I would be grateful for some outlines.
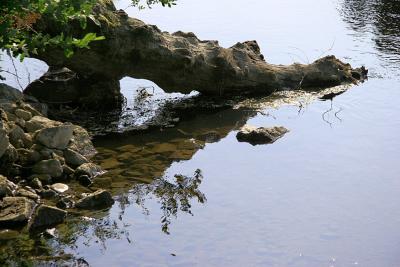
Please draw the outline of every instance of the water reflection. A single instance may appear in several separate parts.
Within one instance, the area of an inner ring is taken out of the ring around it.
[[[373,38],[377,50],[392,55],[400,55],[400,1],[396,0],[366,0],[362,1],[356,0],[343,0],[341,9],[341,13],[345,22],[347,22],[353,30],[362,34],[366,32],[373,34]],[[395,61],[400,61],[400,57],[392,57],[386,58]]]

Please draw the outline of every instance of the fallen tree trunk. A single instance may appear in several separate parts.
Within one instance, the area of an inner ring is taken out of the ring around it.
[[[207,95],[246,94],[269,94],[275,91],[316,87],[324,88],[345,83],[355,83],[365,77],[367,71],[363,68],[355,69],[332,56],[322,58],[309,65],[297,64],[286,66],[269,64],[265,60],[256,41],[249,41],[237,44],[229,48],[220,47],[217,41],[201,41],[192,33],[177,32],[172,34],[160,30],[155,26],[146,24],[138,19],[129,18],[124,11],[117,11],[111,1],[107,0],[95,6],[94,11],[94,17],[89,21],[88,26],[84,32],[78,25],[72,25],[69,31],[74,34],[82,35],[86,32],[95,32],[99,35],[105,36],[106,40],[92,43],[90,50],[84,49],[78,50],[72,58],[66,59],[61,49],[50,48],[38,57],[48,63],[51,69],[65,67],[76,73],[76,77],[69,80],[75,89],[75,95],[69,100],[77,102],[87,99],[96,102],[102,102],[102,98],[118,100],[119,88],[117,84],[120,79],[126,76],[151,80],[156,83],[167,92],[175,92],[188,93],[194,90]],[[53,73],[49,73],[40,83],[35,83],[26,89],[26,93],[36,95],[41,101],[47,101],[42,97],[48,95],[44,92],[38,94]],[[43,31],[50,33],[56,33],[60,30],[51,23],[42,23]],[[61,94],[60,99],[70,99]],[[69,86],[67,82],[63,81],[62,86]],[[54,90],[53,84],[49,89]]]

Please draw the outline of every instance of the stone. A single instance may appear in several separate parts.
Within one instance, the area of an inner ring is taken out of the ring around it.
[[[77,178],[77,179],[80,184],[87,187],[91,185],[92,183],[92,179],[87,175],[82,175]]]
[[[4,197],[0,205],[0,225],[10,225],[14,226],[16,224],[26,223],[28,220],[31,214],[34,203],[30,200],[24,197]]]
[[[35,177],[30,183],[31,186],[35,189],[40,189],[38,190],[42,189],[43,186],[42,183],[39,178]]]
[[[0,176],[0,199],[7,196],[12,196],[17,186],[12,182],[10,181],[5,177],[1,175]]]
[[[67,212],[61,209],[54,207],[46,205],[40,205],[36,210],[33,216],[30,226],[30,230],[33,230],[37,228],[50,228],[58,224],[62,223],[66,219],[67,213]]]
[[[58,122],[54,121],[42,116],[34,116],[28,121],[26,121],[25,126],[26,130],[31,133],[35,132],[38,130],[50,127],[54,127],[59,125],[62,123],[56,123]]]
[[[35,164],[32,169],[32,172],[38,174],[47,174],[51,176],[56,178],[61,176],[63,173],[63,169],[61,164],[59,160],[54,159],[50,159],[48,160],[43,160]]]
[[[35,174],[31,175],[28,179],[29,180],[33,180],[37,178],[42,184],[47,185],[52,183],[52,177],[50,175],[46,174]]]
[[[111,195],[108,191],[104,190],[97,190],[97,191],[91,194],[89,194],[81,199],[76,203],[76,207],[82,209],[90,209],[88,210],[95,209],[101,209],[111,207],[114,203],[114,201]]]
[[[85,175],[89,176],[89,178],[93,178],[105,172],[101,169],[101,167],[93,163],[85,163],[81,165],[75,170],[75,176],[78,177]]]
[[[0,83],[0,99],[5,102],[15,102],[23,99],[23,95],[22,92],[15,88],[3,83]]]
[[[65,162],[70,165],[73,166],[79,166],[81,165],[89,162],[86,158],[77,152],[67,148],[68,149],[64,150],[64,154]]]
[[[74,205],[74,203],[70,198],[64,197],[60,199],[56,204],[57,207],[61,209],[69,209],[73,207]]]
[[[57,192],[54,191],[50,189],[45,189],[41,191],[40,194],[44,199],[53,199],[57,197],[58,196]]]
[[[289,131],[289,130],[283,127],[273,127],[269,128],[263,127],[258,128],[253,126],[245,125],[237,134],[237,140],[240,142],[246,142],[252,144],[252,145],[269,144],[273,143],[280,138]]]
[[[16,196],[19,196],[28,198],[34,200],[38,200],[39,198],[39,196],[35,193],[31,191],[24,188],[19,188],[16,192]]]
[[[35,137],[36,141],[49,148],[59,149],[61,150],[65,149],[73,136],[73,126],[71,125],[64,125],[60,126],[48,128],[43,129],[38,132]]]
[[[34,150],[27,149],[23,148],[19,148],[18,150],[17,148],[18,157],[18,161],[23,165],[30,165],[35,163],[41,160],[41,157],[40,153]]]
[[[68,189],[69,191],[69,189],[68,185],[61,183],[56,183],[52,185],[51,184],[50,188],[55,191],[59,193],[63,193],[67,191]]]
[[[32,116],[31,112],[23,110],[24,109],[16,109],[15,111],[15,115],[22,119],[26,121],[30,120],[32,117]]]
[[[9,139],[5,130],[1,129],[0,130],[0,159],[3,156],[7,149],[10,143],[9,144]]]
[[[94,147],[89,134],[84,128],[75,125],[74,127],[73,136],[69,145],[68,148],[72,150],[77,152],[82,155],[87,159],[89,159],[93,157],[97,152],[95,148]]]

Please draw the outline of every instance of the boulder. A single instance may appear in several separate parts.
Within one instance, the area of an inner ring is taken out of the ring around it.
[[[1,102],[15,102],[23,99],[23,95],[21,91],[6,84],[2,83],[0,83],[0,98]]]
[[[74,127],[73,136],[69,145],[68,148],[79,153],[88,159],[92,158],[97,152],[92,143],[91,138],[88,132],[83,128],[75,125]]]
[[[30,200],[24,197],[5,197],[0,205],[0,225],[12,225],[19,224],[27,222],[31,214],[34,203]]]
[[[48,128],[45,128],[41,130],[37,133],[35,137],[36,141],[49,148],[59,149],[61,150],[65,149],[73,136],[73,126],[64,124],[65,125]]]
[[[70,165],[73,166],[79,166],[81,165],[89,162],[86,158],[77,152],[73,150],[66,148],[68,149],[64,150],[64,154],[65,162]]]
[[[59,160],[54,159],[50,159],[48,160],[43,160],[35,164],[32,169],[32,172],[36,174],[47,174],[51,176],[52,177],[60,177],[63,173],[63,169],[61,164]]]
[[[67,212],[61,209],[55,207],[44,205],[40,205],[36,210],[33,216],[30,226],[30,230],[33,230],[37,228],[48,228],[64,222],[65,219],[67,215]]]
[[[97,191],[88,195],[81,199],[76,203],[76,207],[82,209],[99,209],[111,207],[114,203],[114,201],[111,195],[108,191],[104,190],[99,190]]]
[[[273,127],[269,128],[263,127],[257,128],[253,126],[246,125],[238,132],[236,137],[239,142],[245,142],[249,143],[253,145],[268,144],[273,143],[280,138],[289,131],[289,130],[283,127]]]
[[[62,123],[60,122],[54,121],[42,116],[34,116],[34,117],[25,123],[26,130],[31,133],[32,133],[38,130],[46,128],[54,127],[62,125]]]

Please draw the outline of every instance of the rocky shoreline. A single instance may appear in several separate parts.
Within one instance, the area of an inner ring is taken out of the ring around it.
[[[33,231],[41,231],[63,222],[71,211],[109,208],[114,202],[110,193],[98,187],[95,182],[96,177],[105,172],[100,167],[89,160],[97,153],[86,130],[79,126],[48,119],[46,105],[40,103],[34,98],[23,95],[20,91],[4,84],[0,84],[0,235],[12,229],[19,229]],[[71,184],[78,185],[84,188],[84,194],[72,189]]]

